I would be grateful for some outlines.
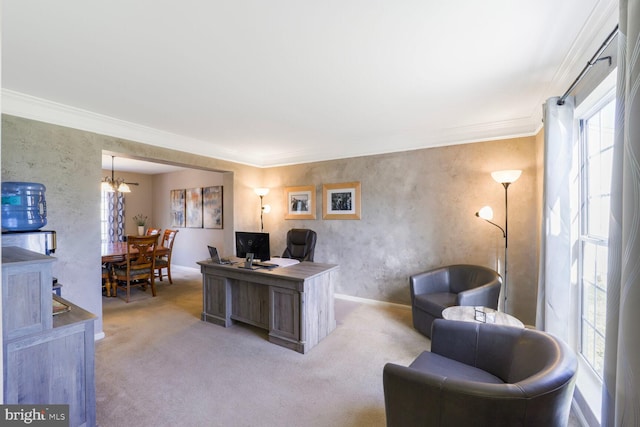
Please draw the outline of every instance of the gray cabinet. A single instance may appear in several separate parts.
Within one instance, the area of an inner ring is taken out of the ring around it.
[[[94,315],[71,303],[52,294],[52,280],[51,269],[54,258],[16,247],[4,247],[2,255],[2,295],[4,378],[4,404],[68,404],[70,426],[95,426],[94,331]],[[68,306],[71,310],[53,316],[53,298]]]

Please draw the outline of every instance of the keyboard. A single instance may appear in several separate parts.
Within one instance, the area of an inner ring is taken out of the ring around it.
[[[271,263],[265,262],[259,262],[261,261],[255,262],[255,261],[251,264],[254,266],[256,266],[264,268],[273,268],[278,267],[278,264]]]

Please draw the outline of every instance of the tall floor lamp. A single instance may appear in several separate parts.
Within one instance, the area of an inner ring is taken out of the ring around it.
[[[270,205],[263,205],[263,197],[267,195],[269,192],[269,188],[256,188],[254,189],[255,193],[260,197],[261,215],[260,213],[261,231],[262,233],[263,229],[263,214],[265,213],[269,213],[271,209]]]
[[[504,228],[497,224],[491,221],[493,218],[493,211],[491,207],[487,206],[480,209],[475,215],[479,217],[498,228],[502,231],[505,242],[504,270],[503,279],[503,311],[507,312],[508,285],[507,278],[507,267],[508,245],[508,187],[519,178],[522,172],[521,170],[504,170],[491,173],[493,179],[504,186],[505,192],[505,224]]]

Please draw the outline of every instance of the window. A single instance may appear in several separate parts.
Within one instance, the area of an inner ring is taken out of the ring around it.
[[[579,260],[580,282],[580,320],[579,324],[580,354],[601,380],[603,375],[606,312],[607,271],[608,261],[608,236],[610,205],[610,199],[615,113],[615,100],[611,100],[593,114],[580,122],[581,138],[580,150],[581,154],[580,180],[581,184],[580,201],[580,255]]]
[[[124,240],[124,211],[125,199],[122,192],[110,192],[102,190],[101,195],[101,239],[102,243],[112,243]]]
[[[109,193],[103,189],[101,192],[101,243],[109,243],[109,218],[113,215],[111,211],[108,197]]]

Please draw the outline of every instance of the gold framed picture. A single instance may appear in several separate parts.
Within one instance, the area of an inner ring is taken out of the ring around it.
[[[323,219],[345,219],[343,220],[354,219],[359,220],[361,217],[361,187],[360,182],[346,182],[348,183],[330,184],[323,184]]]
[[[284,191],[285,209],[285,219],[316,219],[316,197],[315,186],[311,185],[307,186],[285,187]]]

